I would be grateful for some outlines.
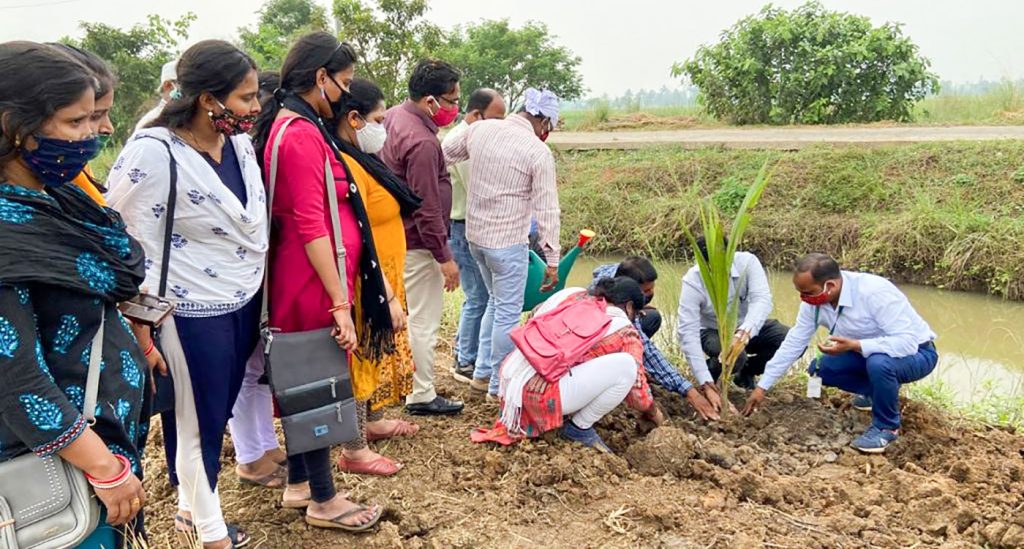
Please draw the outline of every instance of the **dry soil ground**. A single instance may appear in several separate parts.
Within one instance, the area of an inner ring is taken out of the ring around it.
[[[228,520],[245,525],[255,538],[255,548],[392,547],[906,547],[1024,547],[1024,436],[958,421],[918,403],[904,402],[905,434],[885,456],[863,456],[848,448],[849,441],[867,426],[868,416],[846,406],[847,396],[833,392],[821,401],[806,400],[795,387],[779,390],[759,416],[709,425],[694,418],[676,396],[658,395],[670,413],[670,424],[645,434],[638,429],[636,419],[621,409],[598,427],[617,454],[603,455],[552,437],[505,448],[471,444],[467,435],[472,428],[493,423],[495,409],[443,374],[441,389],[468,402],[466,411],[456,418],[416,420],[424,427],[416,438],[390,441],[377,449],[404,462],[407,468],[391,479],[336,474],[336,482],[358,500],[384,503],[387,513],[375,533],[353,536],[306,527],[298,512],[280,508],[280,491],[239,486],[233,472],[233,452],[227,440],[220,489]],[[170,532],[174,501],[159,446],[159,429],[157,425],[146,468],[150,497],[148,512],[153,548],[178,546]]]

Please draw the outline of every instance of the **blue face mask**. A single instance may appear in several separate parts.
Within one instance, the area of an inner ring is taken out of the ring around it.
[[[99,141],[95,136],[79,141],[51,138],[38,135],[34,137],[38,147],[33,150],[22,149],[21,156],[28,166],[44,185],[56,188],[74,179],[85,167],[88,162],[97,155],[100,147]]]

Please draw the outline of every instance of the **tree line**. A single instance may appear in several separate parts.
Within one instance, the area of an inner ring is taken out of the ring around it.
[[[330,31],[352,44],[359,55],[359,74],[379,84],[390,106],[405,98],[408,72],[422,58],[439,58],[450,62],[462,72],[462,88],[466,94],[481,86],[499,90],[512,106],[518,105],[527,86],[549,88],[568,102],[580,98],[584,92],[579,57],[558,43],[544,23],[531,21],[516,29],[506,20],[487,20],[446,30],[425,19],[429,8],[427,0],[334,0],[330,11],[313,0],[267,0],[259,11],[256,25],[238,28],[236,44],[254,58],[261,70],[278,70],[295,38],[312,31]],[[161,66],[172,59],[188,44],[190,27],[197,17],[190,13],[175,21],[152,15],[143,23],[124,29],[97,22],[81,22],[82,37],[64,37],[62,41],[86,49],[108,61],[119,79],[112,118],[117,128],[116,140],[125,139],[139,116],[155,102]]]

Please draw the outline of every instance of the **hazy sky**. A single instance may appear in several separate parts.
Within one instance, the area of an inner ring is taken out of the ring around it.
[[[700,44],[716,41],[718,34],[743,16],[760,10],[764,0],[662,0],[432,0],[428,18],[444,28],[490,18],[508,18],[515,24],[531,19],[545,22],[560,41],[582,58],[582,75],[592,95],[619,95],[627,89],[674,87],[679,83],[668,75],[672,62],[689,58]],[[892,21],[903,23],[905,31],[914,39],[942,79],[957,81],[1024,77],[1024,35],[1020,24],[1024,19],[1024,1],[1013,0],[823,0],[826,6],[869,16],[877,23]],[[78,21],[87,20],[123,27],[145,20],[147,14],[155,13],[174,19],[191,10],[199,17],[192,28],[191,41],[207,38],[234,38],[237,27],[254,23],[261,0],[0,0],[0,41],[23,39],[44,41],[78,33]],[[792,8],[804,0],[776,0],[775,5]],[[327,7],[331,0],[316,0]]]

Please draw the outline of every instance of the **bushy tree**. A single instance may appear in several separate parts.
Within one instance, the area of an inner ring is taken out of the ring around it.
[[[261,70],[279,70],[289,49],[297,38],[304,34],[314,31],[329,30],[330,26],[326,9],[312,0],[268,0],[259,11],[259,19],[255,28],[243,27],[239,29],[240,47],[252,56]]]
[[[428,8],[426,0],[376,0],[376,10],[360,0],[334,0],[333,13],[336,20],[340,22],[339,37],[351,43],[359,56],[357,75],[374,81],[381,87],[388,105],[396,104],[406,98],[408,78],[412,68],[421,59],[435,57],[444,40],[444,35],[440,28],[426,20],[424,16]]]
[[[115,140],[121,141],[130,134],[138,118],[147,106],[155,102],[162,65],[175,57],[180,42],[187,39],[189,28],[196,15],[189,13],[176,21],[172,21],[150,14],[146,24],[138,24],[127,30],[118,29],[102,23],[81,22],[84,35],[79,41],[66,36],[62,41],[79,47],[95,54],[108,62],[118,78],[111,118],[116,127]]]
[[[816,0],[791,11],[779,9],[769,4],[757,15],[744,18],[724,33],[719,44],[701,47],[692,59],[673,66],[672,75],[684,75],[699,88],[701,101],[711,115],[739,124],[823,124],[888,120],[905,121],[911,118],[914,103],[939,87],[936,75],[929,71],[930,61],[919,53],[918,47],[903,34],[899,25],[890,23],[874,27],[867,17],[826,10]]]
[[[532,21],[517,29],[511,27],[508,20],[490,20],[456,29],[449,37],[448,41],[440,56],[458,67],[462,73],[462,88],[465,95],[480,87],[489,87],[501,91],[512,107],[520,102],[527,87],[546,88],[556,93],[561,100],[570,101],[578,99],[584,91],[581,75],[578,70],[581,59],[564,46],[557,45],[545,24]]]

